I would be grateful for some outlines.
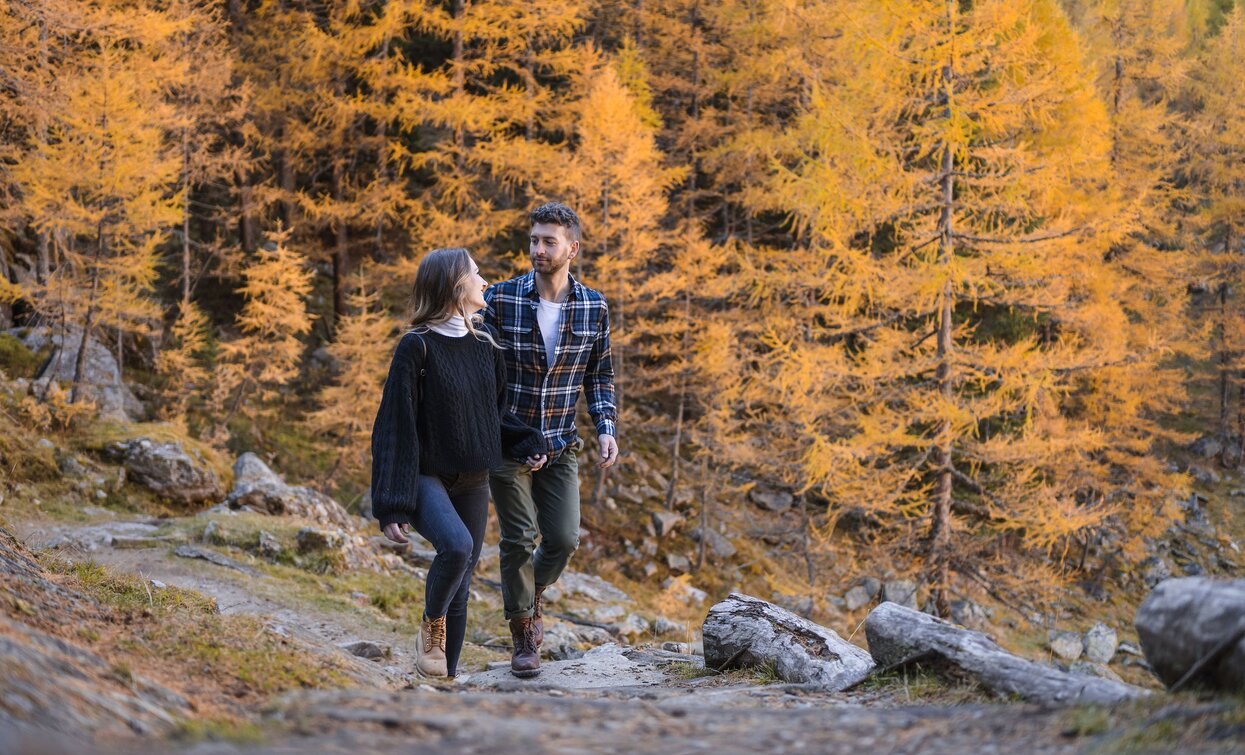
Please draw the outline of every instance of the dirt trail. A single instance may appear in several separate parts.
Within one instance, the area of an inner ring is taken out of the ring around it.
[[[260,722],[261,743],[203,742],[192,744],[146,739],[101,745],[103,752],[283,753],[504,752],[567,753],[597,752],[726,753],[785,752],[984,753],[1061,753],[1094,751],[1119,742],[1120,727],[1070,726],[1070,712],[1025,705],[902,705],[901,693],[868,689],[838,694],[817,693],[794,685],[759,685],[733,677],[695,675],[696,658],[661,651],[610,646],[595,649],[579,659],[549,663],[535,681],[514,680],[503,667],[454,683],[427,684],[411,676],[410,636],[382,635],[364,613],[326,611],[284,594],[276,580],[172,555],[170,547],[123,549],[98,546],[100,534],[119,529],[116,522],[94,528],[53,525],[22,528],[21,536],[34,548],[57,544],[64,552],[214,597],[222,612],[261,616],[272,631],[284,632],[315,651],[347,659],[359,689],[295,693],[273,703]],[[42,753],[82,752],[81,742],[59,742],[53,737],[7,740],[0,729],[0,751],[23,752],[35,746]],[[1242,752],[1240,732],[1224,730],[1180,747],[1183,751]],[[358,638],[390,643],[393,657],[380,662],[351,657],[337,645]],[[1124,725],[1152,715],[1146,709],[1119,714]],[[133,534],[143,532],[141,523],[119,527]]]

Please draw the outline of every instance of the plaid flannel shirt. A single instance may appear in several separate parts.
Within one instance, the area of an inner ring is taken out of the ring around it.
[[[508,406],[520,419],[541,430],[551,455],[557,454],[578,437],[575,421],[577,399],[582,385],[586,396],[589,413],[599,434],[615,435],[617,414],[609,334],[608,308],[604,296],[571,278],[569,295],[563,306],[554,365],[549,365],[537,317],[539,299],[533,271],[525,275],[493,285],[484,293],[488,307],[483,312],[485,322],[496,330],[505,349]]]

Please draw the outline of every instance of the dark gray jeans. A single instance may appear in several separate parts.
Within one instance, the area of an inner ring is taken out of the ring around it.
[[[490,474],[490,482],[500,527],[500,551],[502,592],[506,619],[532,616],[535,586],[549,586],[558,579],[577,547],[580,522],[580,500],[577,456],[584,443],[579,440],[562,451],[558,457],[536,473],[523,464],[507,459]]]
[[[431,618],[446,616],[446,657],[448,674],[454,677],[465,634],[471,574],[482,547],[487,520],[489,491],[487,470],[476,472],[439,476],[420,475],[418,503],[412,524],[415,530],[433,545],[437,553],[428,572],[425,590],[425,616]]]

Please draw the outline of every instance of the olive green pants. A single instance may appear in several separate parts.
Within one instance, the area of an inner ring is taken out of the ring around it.
[[[564,449],[556,459],[534,473],[526,465],[507,459],[490,473],[490,485],[500,526],[500,564],[503,601],[506,619],[532,616],[536,585],[548,586],[558,579],[577,547],[580,522],[580,500],[577,456],[584,442],[580,440]]]

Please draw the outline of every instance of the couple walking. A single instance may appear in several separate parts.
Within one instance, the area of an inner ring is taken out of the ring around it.
[[[575,426],[576,401],[582,386],[598,436],[601,468],[612,466],[619,457],[615,434],[616,415],[607,305],[602,296],[569,275],[569,266],[580,250],[580,221],[572,209],[550,202],[530,214],[531,273],[488,287],[466,249],[437,249],[427,254],[418,267],[412,293],[414,313],[408,331],[396,347],[372,433],[372,510],[387,538],[404,544],[412,527],[435,547],[437,554],[427,574],[424,613],[417,646],[417,670],[426,675],[455,677],[466,627],[470,577],[483,543],[490,488],[499,520],[502,594],[513,643],[511,670],[518,677],[538,675],[542,635],[541,592],[557,580],[578,544],[579,510],[578,456],[584,446]]]

